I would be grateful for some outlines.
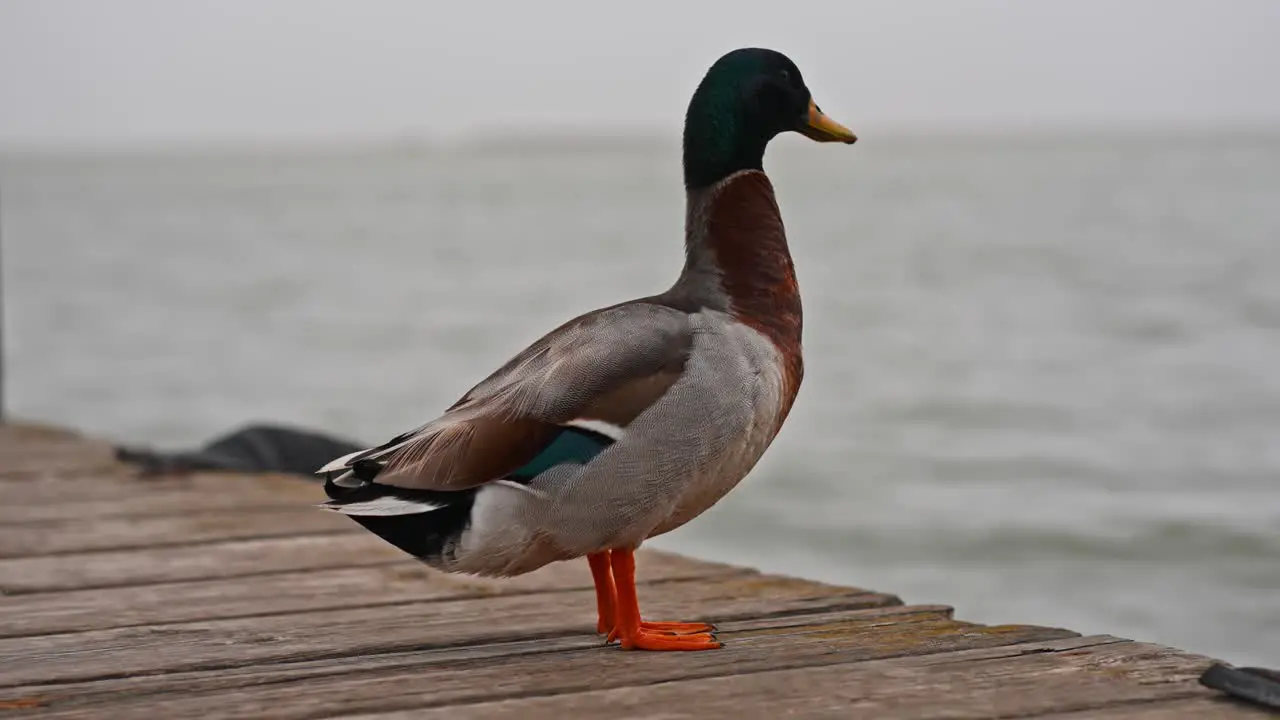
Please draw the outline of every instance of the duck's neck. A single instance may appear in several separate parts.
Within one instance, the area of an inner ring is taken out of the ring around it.
[[[695,92],[687,109],[683,134],[683,167],[685,188],[707,188],[741,170],[762,170],[763,155],[767,144],[777,131],[764,128],[757,114],[744,111],[739,79],[732,67],[726,65],[717,76],[714,70],[704,79]]]
[[[798,386],[801,354],[802,310],[797,281],[773,187],[763,171],[740,171],[708,187],[688,189],[686,227],[686,262],[682,274],[669,294],[682,303],[721,310],[764,334],[788,360]]]

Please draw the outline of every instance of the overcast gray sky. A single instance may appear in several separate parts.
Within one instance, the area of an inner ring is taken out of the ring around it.
[[[758,45],[781,49],[797,61],[824,110],[863,132],[941,129],[961,130],[1038,127],[1280,125],[1280,0],[885,0],[877,2],[806,0],[669,1],[529,0],[522,2],[437,2],[401,0],[0,0],[0,145],[88,145],[289,140],[366,140],[447,137],[495,128],[677,131],[688,96],[710,61],[735,46]]]

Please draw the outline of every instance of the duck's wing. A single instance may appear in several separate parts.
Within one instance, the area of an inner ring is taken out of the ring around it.
[[[693,338],[689,315],[671,307],[637,300],[590,313],[569,321],[531,345],[468,392],[439,418],[377,447],[344,456],[326,465],[320,473],[339,473],[335,483],[352,487],[375,479],[378,484],[418,490],[459,491],[505,477],[533,460],[569,426],[615,439],[618,433],[666,392],[683,372]]]

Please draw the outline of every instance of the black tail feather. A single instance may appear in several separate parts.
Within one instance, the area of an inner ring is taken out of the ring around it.
[[[446,553],[446,547],[458,538],[469,525],[471,511],[477,491],[473,489],[451,492],[405,489],[368,481],[352,487],[336,484],[331,476],[326,478],[324,489],[330,500],[325,506],[333,508],[390,497],[435,507],[421,512],[392,515],[348,515],[352,520],[401,550],[429,563],[439,560]]]

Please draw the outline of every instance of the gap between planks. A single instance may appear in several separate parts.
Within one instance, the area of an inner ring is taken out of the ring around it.
[[[90,470],[81,475],[44,479],[0,480],[0,489],[9,500],[0,506],[0,525],[27,526],[35,523],[72,522],[88,518],[183,517],[218,510],[312,507],[325,500],[322,486],[317,482],[296,477],[262,474],[254,476],[230,473],[202,473],[154,478],[138,478],[117,465],[109,470]]]
[[[989,628],[950,620],[946,610],[904,607],[725,624],[726,647],[723,651],[691,654],[630,653],[600,646],[598,639],[576,638],[549,639],[527,645],[528,651],[494,655],[484,646],[406,653],[392,657],[363,656],[316,666],[268,666],[167,677],[127,679],[71,686],[28,687],[12,690],[15,697],[43,697],[48,704],[65,712],[54,717],[92,717],[94,712],[108,712],[112,718],[144,717],[148,711],[178,718],[206,708],[204,718],[267,717],[283,719],[408,707],[457,706],[503,698],[580,692],[601,688],[768,672],[780,669],[855,663],[870,659],[1004,645],[1074,634],[1067,631],[1030,627]]]
[[[353,607],[405,604],[432,600],[589,589],[594,585],[586,563],[557,563],[527,575],[503,580],[448,575],[409,560],[397,558],[378,565],[283,572],[250,576],[14,595],[0,605],[0,637],[18,637],[103,629],[306,612]],[[641,587],[676,580],[712,580],[727,576],[758,576],[755,571],[728,565],[701,562],[666,553],[642,550],[639,554]]]
[[[594,590],[577,590],[401,604],[389,607],[366,607],[154,626],[142,626],[0,640],[0,684],[12,685],[181,670],[214,669],[303,658],[350,656],[572,634],[590,634],[594,629]],[[656,617],[681,613],[684,619],[723,621],[901,604],[897,597],[761,576],[731,576],[712,580],[670,581],[641,599]]]
[[[576,693],[537,692],[461,705],[435,705],[424,690],[416,703],[405,703],[399,711],[355,714],[342,710],[324,716],[372,720],[471,718],[526,720],[561,717],[672,720],[741,716],[745,711],[756,717],[871,718],[877,720],[930,717],[961,719],[1025,717],[1065,711],[1090,711],[1111,705],[1164,700],[1207,699],[1212,694],[1195,683],[1204,660],[1169,648],[1101,636],[928,654],[721,675],[713,678],[679,678],[651,683],[628,682],[612,688],[588,688]],[[1230,711],[1230,703],[1215,703],[1221,718],[1245,717]]]
[[[355,683],[370,697],[377,695],[375,685],[389,681],[390,676],[442,669],[454,671],[479,662],[493,668],[504,662],[583,652],[617,652],[616,648],[603,648],[599,637],[588,633],[540,639],[477,644],[437,649],[366,654],[356,657],[306,659],[220,669],[175,672],[156,675],[134,675],[124,678],[21,687],[1,691],[11,696],[34,695],[66,701],[78,707],[119,700],[124,695],[140,698],[178,694],[235,692],[250,686],[267,688],[263,692],[298,692],[297,682],[325,682],[327,678],[341,677],[343,682]],[[774,618],[734,621],[724,624],[725,632],[744,638],[754,633],[771,636],[775,641],[799,634],[830,631],[834,627],[851,628],[858,624],[867,629],[901,623],[950,621],[950,608],[943,606],[893,606],[859,611],[842,611]]]

